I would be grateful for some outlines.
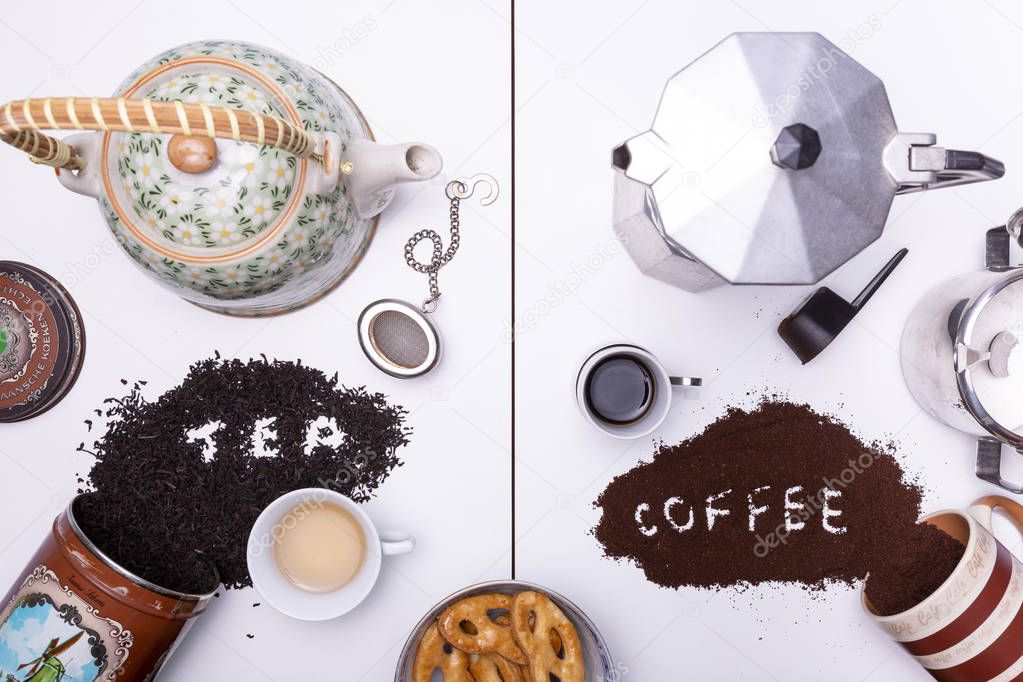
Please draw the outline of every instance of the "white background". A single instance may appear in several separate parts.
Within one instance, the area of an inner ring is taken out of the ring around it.
[[[652,441],[614,442],[584,424],[575,407],[571,389],[577,365],[590,350],[609,341],[628,340],[650,348],[675,372],[702,375],[706,384],[694,400],[680,401],[657,436],[673,442],[692,435],[750,390],[776,389],[842,416],[866,438],[896,435],[908,472],[924,481],[927,508],[961,507],[992,488],[973,478],[971,439],[928,420],[902,385],[897,353],[900,328],[914,302],[930,285],[982,265],[984,232],[1018,207],[1016,168],[1023,163],[1023,90],[1018,86],[1016,45],[1023,39],[1023,12],[1005,0],[969,3],[882,0],[855,3],[673,2],[666,0],[555,3],[520,0],[517,4],[517,323],[517,489],[518,577],[549,585],[582,605],[601,628],[626,679],[882,680],[927,678],[860,613],[857,591],[838,589],[814,598],[795,588],[762,588],[741,594],[662,589],[647,583],[637,569],[605,560],[589,532],[598,518],[590,505],[610,480],[652,453]],[[90,259],[108,243],[103,223],[91,201],[63,191],[49,173],[7,149],[0,157],[6,215],[0,234],[0,257],[32,262],[58,276],[77,271],[71,288],[85,315],[90,344],[83,376],[71,395],[50,413],[23,425],[3,425],[0,441],[0,584],[12,583],[90,463],[73,449],[88,436],[81,422],[105,397],[121,393],[120,377],[149,379],[152,397],[181,380],[189,363],[219,349],[224,355],[293,357],[386,393],[413,410],[414,441],[368,511],[382,526],[408,529],[420,539],[415,554],[390,560],[370,601],[346,618],[311,626],[273,613],[253,591],[228,591],[199,622],[163,675],[169,680],[323,678],[387,681],[407,631],[432,602],[477,579],[509,577],[510,347],[509,201],[466,214],[461,254],[440,276],[445,295],[437,317],[448,347],[442,366],[425,379],[405,383],[385,377],[363,360],[352,322],[367,301],[388,295],[420,300],[425,281],[403,265],[400,252],[407,235],[422,226],[443,227],[446,205],[438,185],[402,188],[361,268],[335,294],[308,310],[267,321],[228,320],[196,309],[146,281],[119,253]],[[877,298],[820,358],[802,368],[776,336],[774,327],[812,288],[722,288],[694,296],[643,276],[621,252],[578,281],[579,265],[612,248],[610,149],[649,125],[666,78],[733,30],[816,30],[837,43],[876,16],[880,23],[851,53],[884,80],[901,130],[937,132],[943,145],[986,152],[1006,162],[1010,172],[999,182],[897,198],[884,237],[825,282],[849,298],[896,249],[909,245],[911,253]],[[225,0],[164,4],[128,0],[93,9],[71,1],[10,8],[0,22],[1,100],[37,95],[107,95],[134,66],[167,47],[203,37],[249,39],[311,62],[370,15],[378,26],[334,60],[327,72],[352,94],[384,141],[421,139],[441,149],[448,177],[487,170],[509,188],[509,6],[492,0],[453,0],[430,4],[393,0],[279,4]],[[573,293],[552,306],[540,305],[550,288],[572,282]]]
[[[1014,3],[871,0],[853,3],[728,1],[679,3],[662,0],[593,3],[581,0],[559,3],[517,2],[517,308],[523,330],[517,340],[518,575],[560,589],[583,606],[600,626],[628,680],[908,680],[929,678],[863,615],[854,589],[837,589],[813,598],[797,587],[765,587],[742,593],[662,589],[647,582],[636,567],[606,560],[589,532],[599,516],[590,506],[609,481],[653,453],[652,438],[630,444],[609,439],[585,424],[574,403],[573,384],[578,363],[593,349],[609,341],[630,341],[653,350],[672,371],[704,377],[698,400],[680,401],[656,436],[674,443],[695,433],[750,390],[774,389],[838,414],[867,439],[896,435],[906,470],[927,488],[925,508],[961,507],[992,488],[973,477],[973,442],[923,415],[903,385],[897,352],[902,325],[916,300],[940,280],[983,266],[983,233],[1021,205],[1019,170],[1023,165],[1023,89],[1019,88],[1017,47],[1023,39],[1023,11]],[[934,133],[948,147],[980,150],[1004,161],[1010,171],[997,182],[896,198],[885,236],[824,282],[849,299],[898,248],[908,245],[911,254],[857,320],[811,365],[802,367],[774,331],[779,323],[813,288],[721,288],[699,294],[682,292],[641,274],[626,254],[602,258],[611,242],[611,148],[650,126],[665,80],[731,32],[761,30],[818,31],[837,44],[863,25],[871,33],[851,50],[854,57],[884,80],[901,131]],[[552,288],[571,288],[572,293],[541,304]],[[594,273],[579,267],[593,259]]]
[[[510,193],[486,210],[465,201],[460,253],[439,275],[443,296],[435,319],[447,343],[441,366],[423,379],[405,382],[385,376],[368,363],[358,346],[354,321],[362,307],[376,298],[397,297],[419,302],[426,296],[426,278],[406,267],[401,250],[410,233],[428,225],[446,236],[448,207],[442,183],[402,186],[361,266],[334,294],[306,310],[270,320],[234,320],[200,310],[145,279],[124,255],[109,252],[108,234],[94,201],[64,191],[48,169],[31,165],[19,152],[5,148],[0,156],[5,214],[0,234],[0,258],[32,262],[58,277],[76,272],[71,290],[84,313],[89,345],[82,377],[68,398],[48,414],[24,424],[3,425],[0,435],[0,593],[13,583],[75,488],[75,472],[86,472],[90,459],[74,450],[88,435],[82,422],[105,397],[124,393],[119,378],[148,379],[151,398],[180,382],[190,363],[220,350],[226,356],[297,358],[330,374],[338,370],[344,382],[383,392],[412,411],[413,443],[401,453],[406,465],[393,473],[366,509],[380,527],[408,530],[420,541],[414,554],[387,560],[377,588],[361,607],[339,621],[302,624],[275,613],[253,590],[227,591],[197,623],[160,678],[171,680],[388,680],[409,630],[429,607],[454,590],[485,578],[507,578],[510,572],[510,347],[500,336],[510,303]],[[326,72],[352,95],[382,142],[421,140],[436,146],[444,157],[447,177],[488,171],[510,190],[510,33],[507,6],[462,0],[427,5],[409,0],[347,0],[343,3],[201,1],[170,3],[132,1],[96,3],[55,2],[7,8],[0,24],[1,100],[48,95],[107,96],[134,67],[165,49],[196,39],[229,37],[262,44],[309,63],[326,55],[332,61]]]

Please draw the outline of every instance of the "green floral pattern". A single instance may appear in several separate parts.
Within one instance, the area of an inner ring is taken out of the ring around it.
[[[189,247],[188,251],[243,246],[271,226],[293,198],[298,160],[292,155],[268,146],[233,142],[221,143],[215,180],[182,174],[166,161],[165,147],[168,136],[133,133],[114,135],[117,151],[112,170],[121,180],[120,193],[137,219],[137,226],[167,244],[168,248]],[[342,182],[327,195],[305,194],[296,198],[299,207],[276,241],[245,257],[212,266],[166,257],[151,250],[124,227],[107,199],[100,200],[104,215],[118,240],[141,267],[192,301],[231,312],[258,314],[283,311],[299,306],[326,289],[354,267],[371,238],[373,221],[359,218]],[[116,93],[123,94],[142,76],[158,66],[194,56],[214,56],[239,61],[274,81],[298,112],[304,129],[314,132],[331,131],[341,136],[343,153],[353,136],[364,137],[369,134],[354,105],[338,87],[315,71],[267,49],[237,42],[203,41],[169,51],[136,70]],[[171,70],[167,79],[158,79],[146,95],[155,99],[203,102],[281,116],[281,107],[259,82],[247,83],[243,74],[220,66],[183,65],[180,71]]]

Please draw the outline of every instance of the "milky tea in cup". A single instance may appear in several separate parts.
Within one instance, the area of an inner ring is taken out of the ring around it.
[[[345,586],[360,572],[366,552],[366,538],[359,521],[347,510],[336,504],[328,502],[310,504],[306,502],[293,508],[280,519],[279,526],[283,531],[275,535],[274,546],[275,560],[282,574],[296,587],[311,592],[332,592]]]

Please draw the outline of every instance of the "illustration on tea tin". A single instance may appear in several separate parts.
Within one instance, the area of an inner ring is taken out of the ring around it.
[[[133,640],[132,634],[115,621],[100,617],[94,608],[87,604],[69,589],[60,584],[56,575],[44,566],[39,566],[26,580],[20,591],[4,609],[0,623],[0,682],[89,682],[102,679],[113,679],[126,658]]]

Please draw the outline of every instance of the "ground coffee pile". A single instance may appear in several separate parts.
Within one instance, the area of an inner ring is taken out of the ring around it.
[[[886,561],[872,570],[865,586],[866,595],[877,614],[884,616],[897,614],[914,607],[936,591],[956,567],[965,552],[965,547],[961,542],[936,527],[925,523],[920,523],[906,545],[888,557]]]
[[[594,532],[609,557],[634,561],[652,582],[670,588],[744,586],[772,581],[798,583],[814,590],[835,582],[851,583],[885,567],[917,538],[922,490],[906,479],[888,444],[861,442],[845,425],[806,406],[767,399],[753,410],[732,409],[698,435],[678,445],[663,445],[651,460],[616,478],[596,501],[603,514]],[[920,584],[936,578],[929,573]]]
[[[143,382],[135,385],[126,397],[109,399],[97,414],[108,418],[107,432],[91,448],[79,447],[97,458],[80,492],[92,492],[76,502],[75,515],[84,532],[105,553],[137,575],[164,587],[192,593],[209,591],[213,566],[227,588],[251,585],[246,565],[246,541],[252,525],[265,506],[284,492],[305,487],[327,487],[364,502],[400,462],[394,451],[408,442],[409,431],[404,424],[406,412],[362,388],[346,388],[316,369],[290,362],[259,360],[221,360],[219,356],[194,364],[182,384],[150,403],[142,396]],[[255,440],[265,433],[273,434],[257,448]]]

